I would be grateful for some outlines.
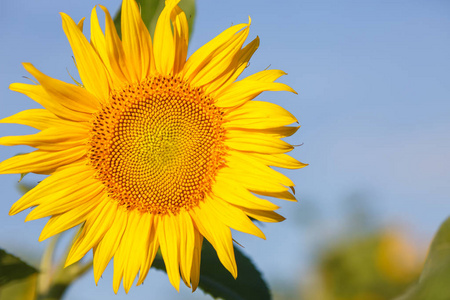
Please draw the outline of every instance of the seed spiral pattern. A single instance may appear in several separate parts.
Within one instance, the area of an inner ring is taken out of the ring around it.
[[[177,78],[160,76],[148,79],[138,84],[132,84],[123,89],[112,93],[108,104],[94,116],[90,135],[88,156],[90,164],[97,170],[97,177],[106,186],[110,196],[128,209],[137,209],[142,212],[165,214],[169,212],[176,214],[182,208],[189,208],[198,205],[210,191],[217,171],[224,166],[225,147],[223,142],[225,134],[223,126],[223,110],[213,105],[213,100],[200,89],[191,87]]]

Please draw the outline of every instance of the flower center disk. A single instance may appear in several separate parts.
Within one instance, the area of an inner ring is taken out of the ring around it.
[[[177,78],[160,76],[148,79],[138,84],[132,84],[123,89],[112,93],[108,104],[93,117],[88,154],[90,163],[97,171],[97,177],[106,186],[110,196],[128,209],[137,209],[142,212],[165,214],[169,212],[178,213],[181,208],[189,209],[201,202],[210,191],[216,173],[224,164],[224,155],[225,151],[223,143],[225,131],[222,125],[223,110],[213,105],[213,100],[200,89],[191,87]]]

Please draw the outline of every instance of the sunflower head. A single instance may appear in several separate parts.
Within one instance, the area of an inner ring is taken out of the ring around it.
[[[285,219],[273,211],[279,207],[260,197],[273,197],[288,200],[296,200],[289,190],[295,186],[290,179],[276,171],[272,167],[296,169],[306,166],[286,154],[294,147],[281,139],[295,133],[299,126],[288,126],[298,121],[293,115],[276,104],[253,100],[264,91],[295,91],[287,85],[274,81],[286,73],[279,70],[265,70],[237,81],[259,44],[258,37],[244,46],[251,24],[238,24],[227,29],[187,58],[188,26],[186,15],[178,6],[178,0],[167,0],[157,22],[153,42],[141,18],[138,6],[134,0],[124,0],[122,6],[122,38],[118,36],[112,18],[105,7],[99,6],[106,16],[104,30],[100,28],[96,8],[92,9],[90,41],[82,34],[83,23],[76,24],[69,16],[62,14],[63,28],[73,49],[82,86],[66,83],[45,75],[28,63],[23,65],[38,81],[37,85],[16,83],[9,87],[14,91],[21,92],[41,104],[44,108],[26,110],[0,121],[31,126],[41,131],[34,135],[0,137],[1,146],[28,145],[37,149],[33,152],[11,158],[0,163],[0,173],[34,173],[50,175],[13,205],[10,214],[34,207],[25,220],[50,217],[41,234],[41,240],[82,224],[67,259],[67,266],[81,259],[92,248],[96,283],[110,261],[114,257],[114,291],[118,291],[121,281],[127,293],[139,273],[138,285],[143,282],[159,250],[164,260],[170,282],[178,289],[181,276],[186,285],[195,289],[199,281],[201,248],[204,237],[213,245],[222,264],[236,277],[237,271],[230,228],[265,238],[263,234],[250,218],[266,222],[277,222]]]
[[[127,85],[124,89],[111,94],[109,104],[96,114],[91,127],[89,162],[97,172],[97,177],[107,186],[110,196],[128,209],[136,209],[144,213],[160,214],[179,213],[180,209],[188,210],[197,205],[211,192],[211,187],[218,170],[224,166],[226,152],[224,143],[225,133],[223,126],[223,110],[215,106],[212,99],[198,88],[194,88],[177,78],[158,76],[143,80],[141,83]]]

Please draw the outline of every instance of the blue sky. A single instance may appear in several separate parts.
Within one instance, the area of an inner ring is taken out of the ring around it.
[[[247,21],[248,15],[252,17],[251,37],[260,36],[261,44],[245,74],[249,75],[267,67],[282,69],[290,74],[281,79],[299,92],[299,96],[287,93],[265,93],[259,99],[276,102],[297,115],[302,128],[290,141],[295,144],[304,144],[293,151],[293,156],[311,165],[301,170],[285,172],[296,182],[300,203],[278,203],[287,220],[279,224],[267,224],[262,227],[268,237],[266,241],[238,233],[237,238],[264,274],[269,283],[285,282],[295,285],[307,270],[317,245],[337,233],[346,221],[345,199],[356,193],[365,196],[379,226],[400,225],[425,247],[439,225],[450,213],[450,49],[450,4],[446,1],[336,1],[328,0],[302,1],[215,1],[199,0],[194,34],[191,41],[190,53],[231,25]],[[0,118],[5,117],[21,110],[38,106],[25,96],[8,90],[9,83],[26,81],[21,62],[31,62],[46,74],[70,82],[66,69],[75,75],[71,50],[62,30],[59,12],[66,12],[77,20],[84,16],[89,17],[92,7],[99,3],[108,7],[113,14],[121,1],[18,1],[0,1],[0,93]],[[18,175],[1,175],[0,184],[3,195],[0,205],[0,247],[26,254],[28,247],[42,252],[46,244],[36,241],[45,221],[23,222],[25,215],[8,216],[9,207],[21,196],[14,187],[18,179]],[[69,292],[67,299],[95,299],[112,296],[112,269],[108,268],[97,288],[90,274],[75,284]],[[152,272],[143,287],[131,289],[131,299],[146,299],[154,293],[169,298],[178,296],[163,273]],[[33,131],[16,125],[1,124],[0,135],[23,134]],[[28,148],[0,147],[0,161]],[[187,288],[181,288],[182,297],[202,299],[202,291],[191,295]],[[313,210],[318,219],[305,225],[304,221]],[[122,291],[115,299],[128,299]]]

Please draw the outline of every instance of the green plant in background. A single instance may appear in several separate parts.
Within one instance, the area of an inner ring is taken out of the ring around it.
[[[38,271],[34,268],[28,265],[22,261],[18,258],[8,253],[3,250],[0,250],[0,263],[1,267],[0,272],[0,286],[4,286],[10,282],[15,280],[19,280],[27,277],[37,273]]]
[[[140,8],[141,16],[144,23],[148,29],[149,33],[153,36],[158,18],[162,11],[164,7],[164,1],[160,0],[136,0]],[[183,10],[186,15],[188,23],[189,29],[189,37],[191,37],[194,29],[194,23],[196,15],[196,4],[195,0],[183,0],[179,2],[179,7]],[[114,18],[114,24],[120,37],[122,35],[121,26],[121,15],[122,10],[120,9],[117,13]]]
[[[395,300],[445,300],[450,299],[450,287],[449,283],[450,279],[450,217],[441,225],[432,242],[422,271],[419,280],[402,296]]]
[[[366,299],[381,300],[389,300],[403,292],[407,287],[417,279],[420,271],[421,264],[413,245],[409,243],[398,233],[386,231],[382,231],[367,234],[351,240],[345,240],[336,245],[326,249],[320,259],[318,268],[328,299],[339,300],[362,300]]]

